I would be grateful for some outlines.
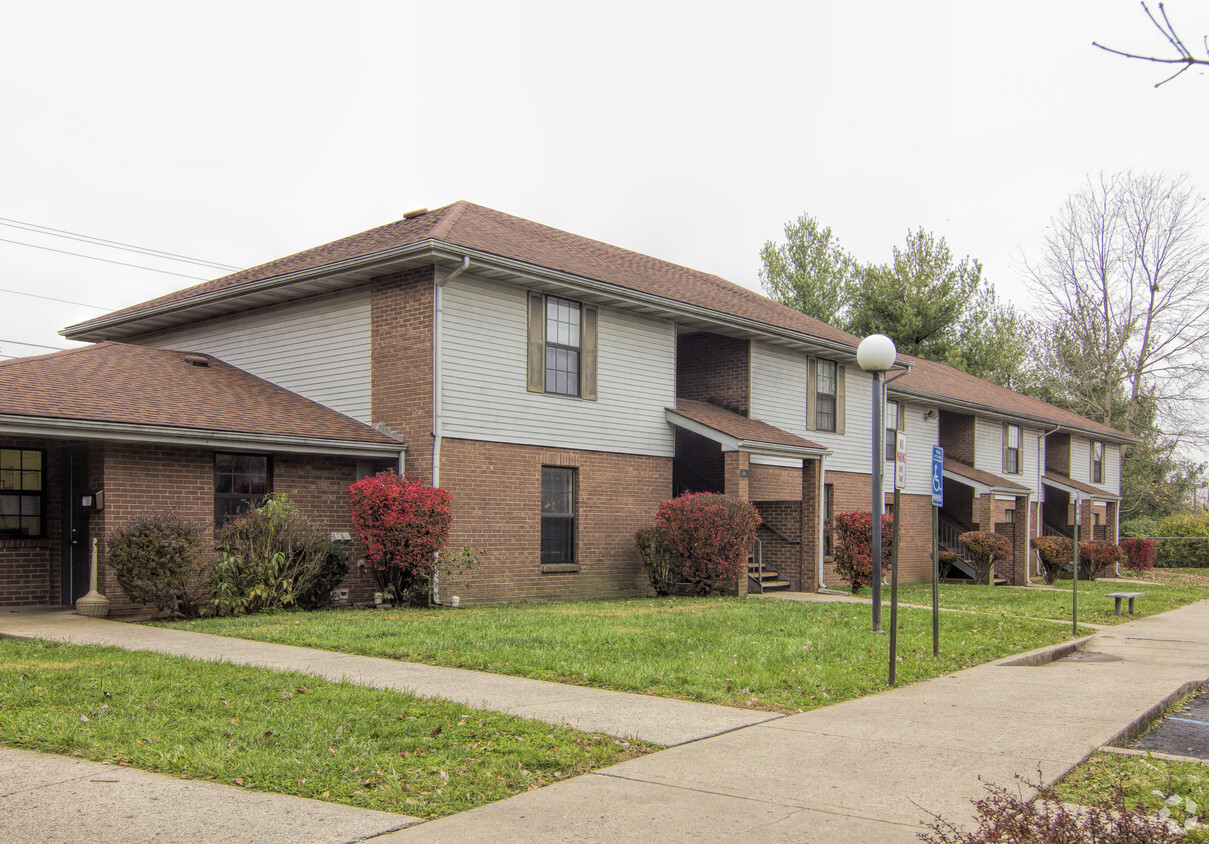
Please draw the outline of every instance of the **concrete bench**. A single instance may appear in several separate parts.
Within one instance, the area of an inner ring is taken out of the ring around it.
[[[1133,615],[1135,611],[1134,607],[1136,598],[1144,595],[1144,593],[1138,592],[1119,592],[1117,593],[1110,593],[1106,596],[1115,599],[1115,615],[1120,616],[1122,607],[1122,599],[1128,599],[1128,614]]]

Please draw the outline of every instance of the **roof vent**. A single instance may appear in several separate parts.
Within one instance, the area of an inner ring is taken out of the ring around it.
[[[185,362],[192,366],[199,367],[207,367],[209,364],[209,359],[202,355],[193,354],[189,354],[184,357]]]
[[[418,217],[428,213],[428,208],[419,208],[407,212],[403,214],[403,219],[408,220]]]

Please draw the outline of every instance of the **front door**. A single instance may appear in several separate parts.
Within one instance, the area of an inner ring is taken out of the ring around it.
[[[61,488],[63,492],[62,513],[62,546],[61,603],[65,606],[73,606],[76,600],[88,592],[90,584],[89,518],[91,507],[83,504],[82,499],[89,494],[88,449],[86,445],[66,447],[62,453],[62,469]]]

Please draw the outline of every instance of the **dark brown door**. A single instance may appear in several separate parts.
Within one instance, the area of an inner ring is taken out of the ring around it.
[[[92,507],[81,504],[83,497],[89,495],[88,446],[71,446],[62,451],[62,480],[61,487],[63,491],[62,514],[62,577],[61,604],[71,606],[88,592],[90,584],[89,517]]]

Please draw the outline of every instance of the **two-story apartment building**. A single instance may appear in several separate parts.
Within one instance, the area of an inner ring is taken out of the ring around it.
[[[830,583],[825,522],[834,512],[870,506],[872,379],[855,364],[857,338],[722,279],[462,201],[444,208],[407,214],[399,221],[72,326],[63,334],[121,349],[146,348],[205,355],[310,401],[405,450],[406,473],[450,490],[454,504],[453,545],[471,545],[484,561],[467,581],[441,584],[441,593],[472,601],[644,594],[647,589],[631,537],[651,521],[660,502],[683,490],[722,491],[753,501],[766,520],[760,534],[768,563],[792,588],[811,590]],[[931,445],[946,446],[946,507],[955,523],[1005,530],[1017,539],[1019,564],[1000,574],[1015,583],[1027,579],[1027,541],[1045,521],[1063,527],[1062,496],[1098,494],[1106,527],[1115,521],[1116,467],[1125,435],[937,364],[907,359],[890,375],[888,428],[906,430],[911,448],[902,516],[904,577],[923,578],[929,570]],[[268,443],[198,455],[201,466],[233,453],[266,469],[257,479],[265,487],[284,492],[276,445]],[[329,481],[337,493],[358,475],[382,464],[362,457]],[[1098,483],[1075,455],[1090,442],[1101,442]],[[1040,459],[1046,436],[1067,446]],[[355,588],[368,582],[354,570]],[[202,502],[183,503],[202,514]]]

